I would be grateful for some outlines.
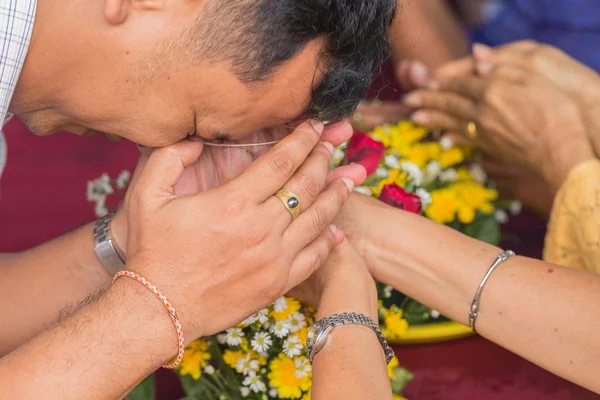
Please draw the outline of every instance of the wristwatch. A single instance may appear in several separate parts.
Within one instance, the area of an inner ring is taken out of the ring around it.
[[[110,230],[110,223],[116,212],[113,212],[96,221],[93,232],[94,244],[94,250],[99,260],[112,276],[113,276],[125,266],[125,262],[119,253],[116,244],[113,239]]]
[[[340,314],[335,314],[324,318],[319,321],[315,322],[308,333],[306,345],[309,351],[309,358],[311,363],[318,352],[322,350],[327,343],[330,334],[333,329],[340,326],[349,325],[359,325],[367,327],[374,331],[384,351],[387,365],[391,361],[394,356],[394,352],[387,342],[379,326],[370,318],[364,314],[350,313],[344,313]]]

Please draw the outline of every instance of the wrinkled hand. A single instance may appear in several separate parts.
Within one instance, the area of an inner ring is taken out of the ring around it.
[[[506,163],[515,163],[538,173],[550,186],[553,192],[557,191],[572,168],[594,155],[587,137],[587,131],[577,103],[548,80],[522,68],[511,66],[498,66],[491,71],[488,77],[466,76],[440,82],[441,90],[420,90],[412,93],[404,100],[408,105],[419,110],[412,116],[415,122],[431,128],[464,133],[468,121],[477,122],[479,134],[475,144],[488,153]]]
[[[238,177],[218,188],[204,193],[184,195],[178,194],[175,187],[187,168],[199,159],[203,146],[201,141],[185,141],[152,152],[132,183],[128,196],[128,267],[146,277],[166,293],[177,309],[188,339],[213,334],[234,325],[307,279],[327,257],[333,246],[342,239],[327,227],[344,204],[354,185],[350,179],[338,179],[327,186],[331,149],[319,142],[322,138],[317,129],[306,122],[268,153],[254,163]],[[274,193],[283,187],[299,195],[302,214],[294,221]]]

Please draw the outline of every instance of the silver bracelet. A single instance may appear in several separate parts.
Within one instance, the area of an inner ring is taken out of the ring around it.
[[[324,318],[319,321],[315,322],[309,332],[306,345],[309,351],[309,359],[312,364],[315,355],[326,345],[330,332],[337,327],[347,325],[357,325],[367,327],[374,331],[384,351],[386,362],[388,365],[394,356],[394,352],[387,342],[379,326],[370,318],[364,314],[350,313],[344,313],[340,314],[335,314]]]
[[[116,212],[113,212],[98,220],[95,224],[93,232],[94,246],[94,250],[98,258],[102,264],[107,270],[112,277],[125,266],[125,261],[121,256],[118,251],[110,230],[110,223]]]
[[[476,323],[479,311],[481,296],[485,285],[487,281],[495,269],[501,264],[516,254],[511,250],[507,250],[500,254],[492,264],[484,277],[481,282],[473,299],[470,310],[469,315],[469,324],[471,329],[476,333]]]

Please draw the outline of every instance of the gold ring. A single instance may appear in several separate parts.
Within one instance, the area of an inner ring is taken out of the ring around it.
[[[478,140],[477,139],[479,135],[477,126],[474,121],[470,121],[466,126],[466,134],[468,138],[472,141]]]
[[[293,220],[297,218],[300,213],[300,201],[297,195],[285,189],[281,189],[274,195],[280,199],[286,208],[290,213]]]

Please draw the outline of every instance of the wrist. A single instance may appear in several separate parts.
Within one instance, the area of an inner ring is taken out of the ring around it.
[[[355,312],[365,314],[377,322],[377,292],[375,283],[369,273],[365,269],[365,274],[355,274],[350,271],[347,275],[349,279],[341,279],[333,284],[326,287],[322,292],[317,313],[317,319],[321,319],[327,316],[335,314]]]
[[[552,193],[556,194],[567,179],[571,171],[581,164],[591,159],[595,158],[592,147],[586,142],[582,141],[580,144],[571,146],[561,146],[561,148],[551,159],[552,161],[549,170],[544,173],[545,179],[551,189]]]

